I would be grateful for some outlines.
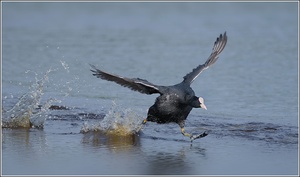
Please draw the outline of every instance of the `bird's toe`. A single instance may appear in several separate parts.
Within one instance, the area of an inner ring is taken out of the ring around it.
[[[190,137],[192,143],[195,139],[197,139],[202,138],[208,135],[208,131],[203,132],[202,134],[192,135]]]

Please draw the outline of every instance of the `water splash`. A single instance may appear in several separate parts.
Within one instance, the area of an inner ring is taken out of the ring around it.
[[[138,132],[140,130],[142,122],[142,117],[140,116],[135,112],[129,108],[122,110],[117,104],[113,103],[113,105],[102,121],[95,124],[89,125],[86,121],[81,129],[81,133],[86,133],[90,131],[101,131],[107,134],[113,134],[121,136],[125,136],[134,134]]]
[[[69,72],[69,67],[67,63],[64,61],[60,60],[60,62],[64,69],[69,73],[70,71]]]
[[[45,104],[38,109],[35,109],[35,113],[34,111],[33,113],[30,117],[31,128],[32,127],[43,127],[44,124],[48,115],[49,108],[51,107],[53,102],[60,103],[61,101],[56,99],[50,98],[52,99],[48,99]]]
[[[32,71],[26,71],[26,73],[31,72],[35,73],[35,76],[36,82],[30,86],[29,90],[31,90],[29,92],[21,96],[17,103],[13,106],[13,108],[7,111],[2,111],[2,127],[11,128],[29,128],[33,126],[38,127],[42,127],[45,121],[46,117],[47,116],[43,115],[50,106],[51,103],[58,100],[53,99],[49,99],[43,106],[39,107],[41,98],[43,94],[43,89],[44,83],[48,81],[48,74],[54,70],[49,69],[40,80],[37,77],[38,74]]]

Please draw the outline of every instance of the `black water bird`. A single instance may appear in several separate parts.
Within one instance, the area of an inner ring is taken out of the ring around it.
[[[149,108],[148,112],[147,117],[143,122],[139,131],[146,122],[149,121],[160,123],[160,124],[174,122],[179,125],[181,129],[181,133],[185,136],[189,137],[192,141],[195,139],[201,138],[206,136],[207,132],[201,133],[203,134],[193,135],[185,132],[184,128],[186,119],[193,107],[194,108],[200,108],[207,109],[204,103],[204,99],[201,97],[197,97],[194,92],[190,86],[192,83],[202,71],[208,68],[217,61],[219,55],[225,47],[227,42],[227,37],[226,32],[222,35],[221,33],[215,42],[213,47],[212,52],[205,63],[194,68],[193,71],[184,76],[182,82],[178,84],[171,86],[162,86],[156,85],[151,83],[146,80],[138,78],[129,78],[123,77],[105,72],[96,68],[95,66],[91,65],[93,74],[95,76],[102,79],[115,82],[120,85],[145,94],[161,94],[156,99],[155,103]]]

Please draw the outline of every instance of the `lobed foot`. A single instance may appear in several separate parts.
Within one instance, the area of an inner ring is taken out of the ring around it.
[[[201,134],[196,135],[192,135],[190,136],[191,142],[192,144],[193,140],[197,139],[202,138],[208,135],[208,132],[206,131]]]
[[[202,134],[198,134],[196,135],[190,134],[185,132],[184,127],[181,127],[181,131],[183,135],[189,137],[191,141],[192,144],[193,140],[197,139],[202,138],[208,135],[208,131],[204,131]]]

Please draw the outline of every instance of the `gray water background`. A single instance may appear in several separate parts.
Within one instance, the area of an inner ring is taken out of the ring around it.
[[[68,110],[50,111],[43,130],[2,129],[2,162],[3,174],[93,174],[186,174],[211,175],[298,174],[298,48],[297,3],[205,3],[201,2],[187,3],[90,3],[2,3],[3,16],[2,47],[2,105],[5,110],[10,109],[35,81],[35,77],[41,77],[50,68],[56,71],[49,73],[49,81],[45,85],[42,102],[50,98],[56,98],[62,101],[57,104],[72,108]],[[100,121],[104,117],[115,102],[123,109],[131,108],[142,117],[146,116],[147,110],[153,103],[157,95],[144,95],[103,80],[98,79],[91,75],[89,64],[93,64],[106,71],[128,77],[136,77],[143,78],[158,85],[171,85],[181,82],[184,75],[206,60],[218,35],[227,31],[228,42],[218,61],[196,79],[192,86],[197,96],[204,97],[208,110],[193,109],[187,120],[186,130],[190,132],[211,129],[210,135],[194,142],[192,146],[186,138],[181,135],[179,127],[174,124],[160,125],[153,123],[147,124],[140,136],[134,136],[122,141],[100,135],[88,135],[79,133],[84,122],[92,123]]]

